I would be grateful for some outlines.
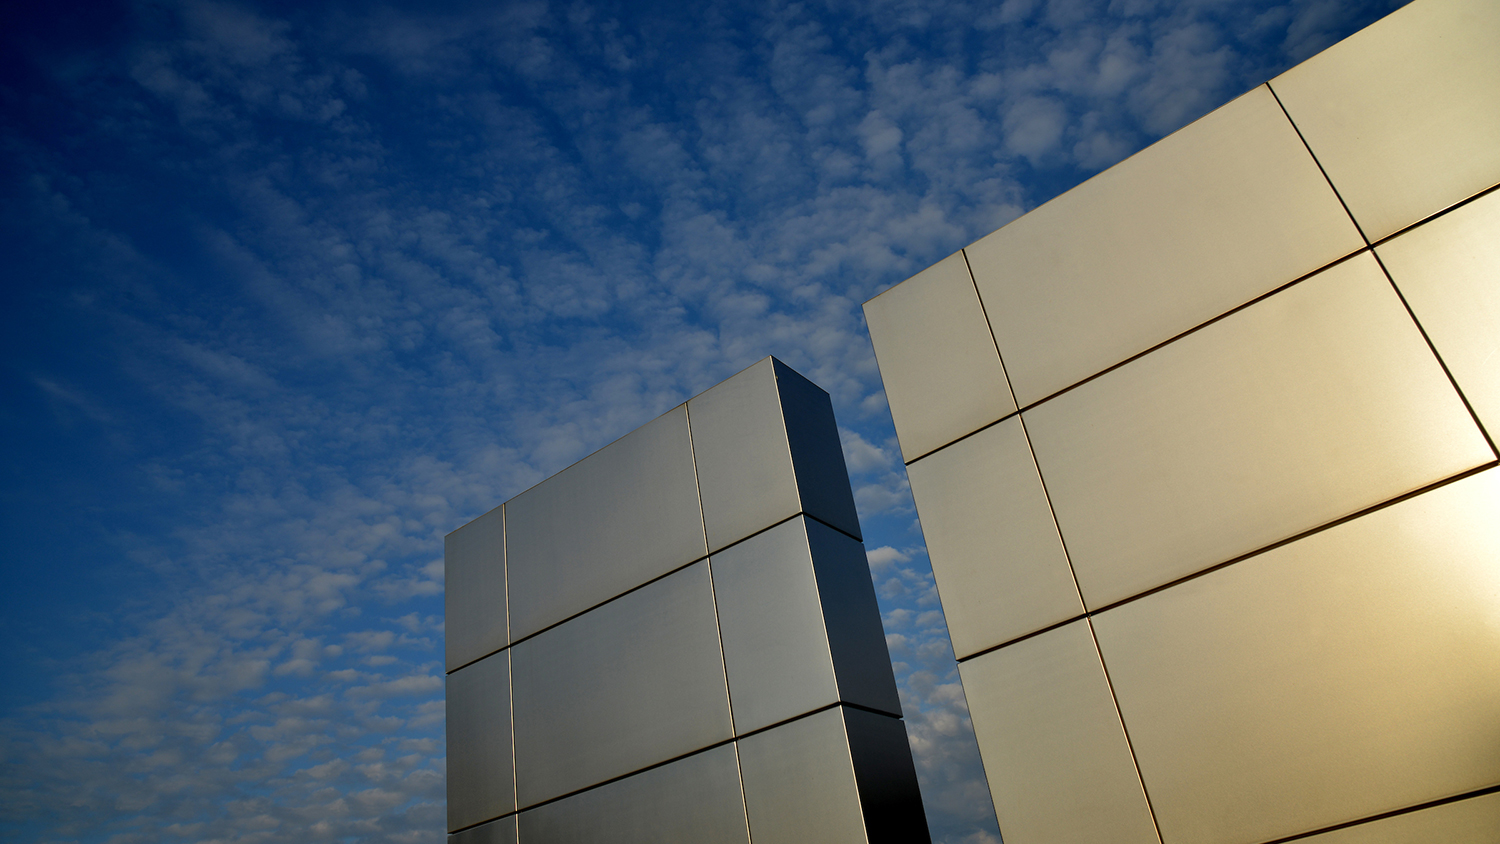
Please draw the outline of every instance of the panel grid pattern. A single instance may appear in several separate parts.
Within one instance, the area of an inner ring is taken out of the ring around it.
[[[449,626],[459,634],[449,648],[449,827],[456,843],[521,840],[530,844],[788,841],[784,820],[819,805],[844,818],[829,842],[923,841],[927,834],[891,667],[829,399],[820,389],[769,357],[449,535]]]
[[[1500,7],[1485,0],[1420,0],[866,303],[866,312],[1006,842],[1158,841],[1162,844],[1262,844],[1310,835],[1328,841],[1421,828],[1426,839],[1465,839],[1494,804],[1447,810],[1500,787],[1500,575],[1500,468],[1500,189]],[[978,418],[972,397],[930,397],[930,374],[1017,399]],[[987,323],[995,345],[953,337],[924,346],[924,332],[954,315]],[[921,415],[895,412],[921,399]]]

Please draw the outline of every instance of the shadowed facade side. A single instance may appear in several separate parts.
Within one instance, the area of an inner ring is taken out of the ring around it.
[[[826,392],[769,357],[449,534],[445,542],[447,635],[448,823],[451,844],[567,844],[905,842],[928,840],[925,818],[833,412]]]
[[[1419,0],[866,303],[865,310],[1003,834],[1009,844],[1092,842],[1178,844],[1493,842],[1500,827],[1500,471],[1500,59],[1500,6],[1486,0]]]

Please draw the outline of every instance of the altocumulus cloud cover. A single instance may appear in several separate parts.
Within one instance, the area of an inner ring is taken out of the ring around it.
[[[0,838],[20,842],[440,842],[443,837],[442,534],[769,353],[830,390],[840,421],[935,838],[951,844],[999,840],[859,304],[1021,213],[1390,11],[1401,0],[895,0],[669,4],[577,2],[319,3],[149,1],[8,5],[0,13],[0,431],[5,544],[0,592]]]

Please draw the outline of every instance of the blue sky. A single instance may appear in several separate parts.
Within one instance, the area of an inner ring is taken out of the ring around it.
[[[938,842],[995,842],[995,824],[859,304],[1016,216],[1392,10],[1401,0],[1066,0],[702,3],[162,3],[6,4],[0,12],[0,512],[7,540],[0,564],[0,839],[21,842],[440,842],[443,828],[442,540],[446,532],[769,353],[830,391],[842,430],[932,827]]]

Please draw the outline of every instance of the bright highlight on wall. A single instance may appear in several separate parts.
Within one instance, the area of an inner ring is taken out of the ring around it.
[[[1414,841],[1493,842],[1500,815],[1500,468],[1500,89],[1500,6],[1488,0],[1419,0],[867,303],[866,312],[1005,841],[1263,844],[1295,837],[1320,843]]]

